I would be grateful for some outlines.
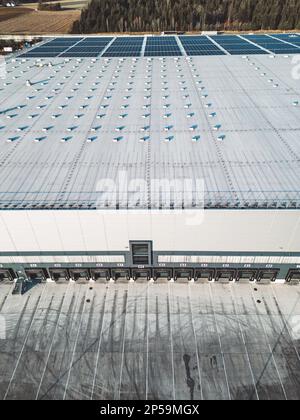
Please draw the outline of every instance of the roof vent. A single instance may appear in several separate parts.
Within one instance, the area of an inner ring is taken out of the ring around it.
[[[37,137],[33,140],[36,142],[40,142],[46,139],[48,137],[44,136],[40,136],[42,137]]]
[[[72,126],[70,127],[69,128],[68,126],[67,131],[71,132],[75,130],[77,130],[75,129],[79,127],[77,126]]]
[[[195,135],[197,136],[192,137],[192,141],[195,142],[199,141],[201,138],[201,136],[199,135]]]
[[[95,126],[91,128],[91,131],[95,132],[96,131],[100,130],[101,128],[101,126]]]
[[[9,137],[7,140],[7,142],[13,142],[19,139],[21,137],[19,136],[15,136],[13,137]]]
[[[92,142],[96,140],[97,138],[97,136],[90,136],[92,137],[88,137],[87,142]]]
[[[150,140],[150,136],[145,136],[140,138],[140,142],[145,142],[149,140]]]
[[[61,142],[67,142],[72,139],[72,136],[65,136],[67,137],[62,137]]]
[[[119,137],[115,137],[113,140],[113,142],[118,142],[122,140],[123,140],[123,136],[117,136]]]
[[[46,132],[51,130],[53,127],[54,126],[48,126],[46,127],[45,127],[41,130],[45,132]]]
[[[165,138],[165,142],[172,142],[170,141],[174,140],[174,136],[169,136]]]

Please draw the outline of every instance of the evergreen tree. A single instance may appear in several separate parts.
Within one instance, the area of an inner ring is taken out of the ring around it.
[[[299,29],[300,15],[300,0],[294,0],[164,0],[91,0],[87,8],[82,11],[79,21],[74,24],[73,33],[118,32],[158,32],[168,30],[189,31],[210,30],[233,30],[282,29],[286,30]]]

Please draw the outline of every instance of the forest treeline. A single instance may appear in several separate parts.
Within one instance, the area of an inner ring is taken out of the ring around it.
[[[300,0],[92,0],[82,12],[80,20],[74,23],[73,32],[78,33],[107,32],[158,32],[170,30],[183,31],[216,30],[272,30],[276,29],[285,30],[300,28]]]

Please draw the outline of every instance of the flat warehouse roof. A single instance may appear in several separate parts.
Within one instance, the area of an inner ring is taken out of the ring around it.
[[[201,206],[195,181],[204,180],[204,201],[206,207],[300,207],[300,142],[300,86],[292,56],[278,55],[223,56],[112,58],[7,58],[6,77],[0,80],[0,208],[108,208],[113,207],[148,208],[169,207],[166,190],[152,187],[155,180],[192,180],[192,199],[184,201],[182,184],[171,197],[171,205],[189,207]],[[126,185],[119,185],[116,202],[104,190],[103,183],[125,178],[129,181],[144,180],[139,190],[129,191]]]

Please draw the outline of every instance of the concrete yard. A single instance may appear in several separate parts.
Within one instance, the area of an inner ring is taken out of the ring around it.
[[[243,284],[155,284],[151,283],[103,284],[55,284],[48,283],[38,285],[22,296],[12,296],[12,284],[0,284],[0,311],[2,327],[2,336],[0,340],[0,399],[140,399],[159,400],[243,399],[248,400],[263,399],[300,400],[300,286]],[[6,340],[3,335],[4,320],[6,325]]]

